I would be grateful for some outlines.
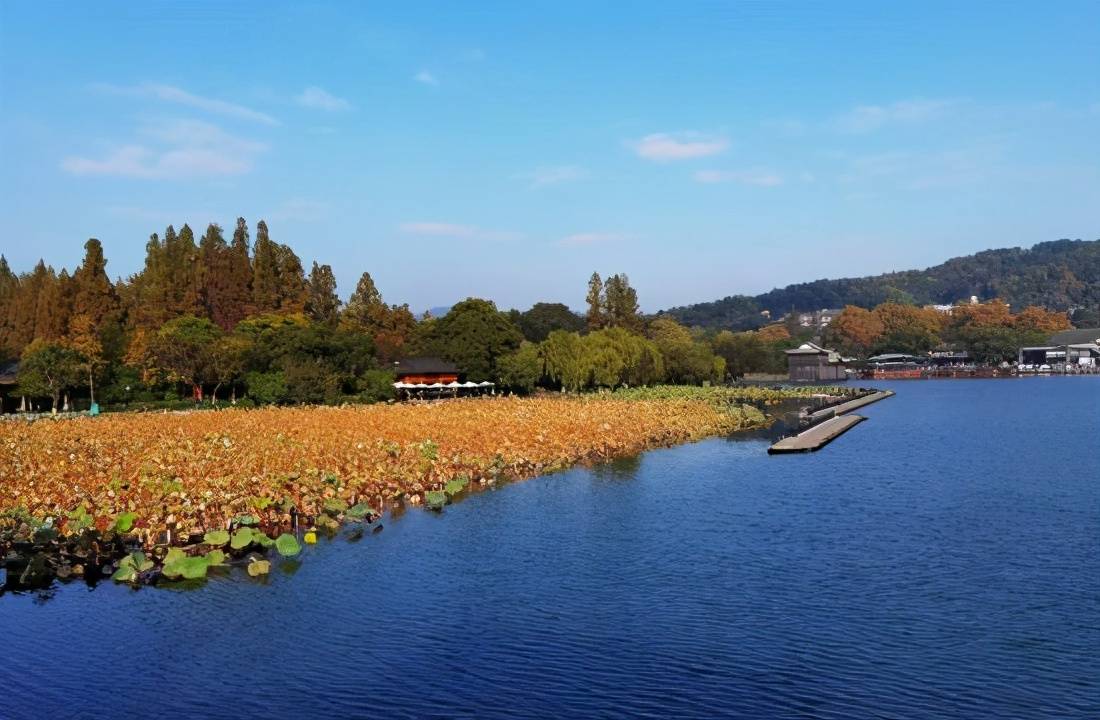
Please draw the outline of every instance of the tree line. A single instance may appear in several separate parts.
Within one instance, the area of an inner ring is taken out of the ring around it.
[[[907,305],[950,304],[975,296],[984,300],[1001,299],[1014,307],[1041,306],[1068,312],[1076,327],[1100,327],[1100,241],[1059,240],[1037,244],[1030,248],[1012,248],[991,250],[952,259],[931,268],[856,278],[825,279],[791,285],[754,296],[736,295],[711,302],[668,309],[668,313],[686,325],[720,329],[756,329],[770,322],[763,311],[776,318],[794,309],[807,311],[851,305],[867,308],[890,302]]]
[[[341,301],[331,267],[314,262],[308,274],[292,248],[272,241],[266,222],[257,223],[254,244],[246,221],[239,218],[229,241],[218,224],[209,225],[197,243],[189,225],[150,236],[143,268],[128,279],[109,280],[102,245],[94,238],[85,243],[83,263],[70,274],[39,262],[31,271],[16,275],[0,255],[0,359],[20,359],[18,386],[9,392],[38,399],[43,407],[64,407],[70,398],[116,406],[185,406],[195,403],[330,403],[385,400],[393,396],[394,362],[413,355],[435,355],[455,363],[470,381],[494,381],[507,390],[529,392],[539,388],[577,390],[663,382],[690,384],[727,381],[752,373],[785,374],[785,350],[812,338],[833,344],[846,354],[859,357],[886,351],[919,354],[947,346],[966,350],[982,362],[1013,358],[1020,345],[1041,344],[1049,333],[1068,327],[1065,314],[1029,307],[1014,315],[1003,301],[956,307],[950,315],[893,300],[868,309],[848,305],[824,332],[798,326],[797,315],[749,331],[684,326],[671,314],[645,315],[626,274],[591,275],[583,314],[560,303],[537,303],[527,311],[501,311],[489,300],[469,297],[440,317],[415,317],[407,305],[387,304],[368,271],[363,273],[346,304]]]

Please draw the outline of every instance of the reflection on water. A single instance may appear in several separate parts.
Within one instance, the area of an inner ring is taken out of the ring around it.
[[[1012,381],[897,382],[898,396],[860,411],[871,419],[814,455],[767,456],[767,440],[711,440],[478,492],[438,514],[415,509],[385,520],[385,532],[325,541],[276,566],[262,585],[238,570],[187,593],[72,584],[43,593],[0,596],[0,717],[546,717],[713,717],[1100,718],[1100,569],[1097,564],[1100,485],[1095,469],[1100,433],[1100,378],[1035,378]]]

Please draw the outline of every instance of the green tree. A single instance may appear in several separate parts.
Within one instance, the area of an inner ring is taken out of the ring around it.
[[[655,342],[664,360],[666,379],[670,382],[680,384],[700,384],[705,381],[720,381],[724,378],[715,376],[715,355],[707,343],[695,341],[689,330],[669,317],[661,317],[650,322],[647,335]]]
[[[276,245],[270,238],[266,223],[262,220],[257,223],[256,232],[256,240],[254,248],[252,287],[252,301],[254,312],[261,314],[279,311],[280,302],[280,289],[279,252]]]
[[[338,320],[341,301],[336,293],[336,281],[331,266],[327,265],[319,265],[314,261],[309,278],[309,297],[306,307],[306,313],[313,321],[329,324],[333,324]]]
[[[608,278],[604,285],[604,290],[606,310],[606,324],[615,327],[621,327],[633,330],[639,329],[642,325],[637,294],[630,284],[626,274],[617,274]]]
[[[604,289],[602,280],[598,272],[593,272],[588,284],[588,291],[586,297],[587,310],[586,315],[587,326],[589,330],[596,330],[605,326],[606,322]]]
[[[147,360],[150,370],[169,381],[190,385],[194,400],[201,402],[203,398],[202,384],[212,378],[213,352],[222,333],[216,324],[207,319],[193,316],[183,316],[169,321],[157,331],[149,343]]]
[[[500,358],[498,362],[499,382],[502,387],[521,393],[529,393],[534,389],[542,376],[543,368],[543,361],[537,344],[524,341],[517,350]]]
[[[50,396],[52,403],[52,409],[55,413],[59,408],[60,400],[63,393],[79,385],[84,378],[84,369],[85,359],[74,349],[61,343],[42,340],[36,340],[25,348],[22,355],[17,379],[21,392],[31,397]]]
[[[768,349],[756,333],[752,332],[733,333],[729,331],[720,331],[713,340],[713,347],[716,354],[725,360],[727,374],[734,378],[741,378],[747,373],[762,372],[766,369],[768,360]]]
[[[300,260],[289,246],[282,244],[277,244],[275,249],[278,285],[278,311],[285,313],[304,313],[309,297],[309,288],[304,274],[304,270]]]
[[[586,320],[569,309],[566,305],[559,303],[540,303],[533,305],[530,309],[511,318],[523,332],[525,339],[532,342],[543,342],[553,330],[564,330],[572,332],[580,332],[586,328]]]
[[[584,347],[580,334],[556,330],[551,332],[545,341],[541,344],[540,349],[545,362],[545,372],[550,379],[566,390],[579,391],[588,385],[589,375],[584,352]]]
[[[497,363],[498,359],[516,350],[524,338],[516,326],[488,300],[470,298],[457,304],[443,317],[431,325],[430,334],[420,340],[423,350],[428,354],[440,355],[454,363],[473,381],[493,380],[498,377]]]

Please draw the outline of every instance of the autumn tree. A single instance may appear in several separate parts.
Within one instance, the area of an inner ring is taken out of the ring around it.
[[[221,226],[211,222],[207,228],[199,243],[199,255],[201,267],[201,293],[204,315],[224,330],[231,330],[240,318],[240,304],[242,297],[236,285],[237,280],[234,275],[233,256],[229,246],[225,241]]]
[[[1072,328],[1066,313],[1052,311],[1036,306],[1029,306],[1013,317],[1013,325],[1016,329],[1026,331],[1035,331],[1048,334],[1055,333]]]
[[[829,342],[834,344],[847,353],[862,356],[866,355],[885,331],[885,327],[879,317],[869,310],[849,304],[828,326],[828,334]]]

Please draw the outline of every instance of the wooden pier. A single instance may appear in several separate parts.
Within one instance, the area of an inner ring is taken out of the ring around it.
[[[824,409],[810,417],[815,420],[827,419],[816,423],[808,429],[797,435],[781,439],[769,448],[769,454],[779,454],[816,451],[867,418],[849,413],[854,410],[895,395],[894,391],[878,391],[833,407]]]

